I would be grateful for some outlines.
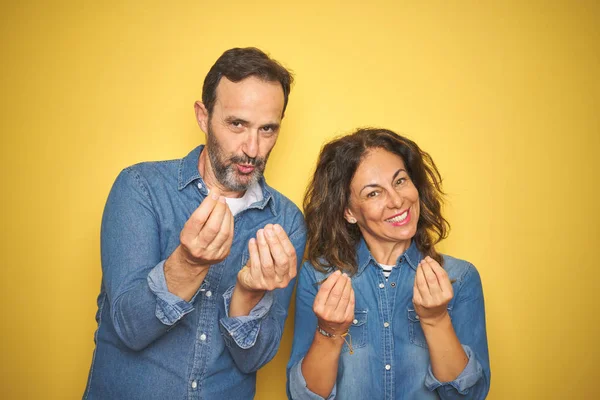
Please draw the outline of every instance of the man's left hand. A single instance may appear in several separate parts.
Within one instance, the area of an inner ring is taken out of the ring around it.
[[[251,239],[248,244],[250,258],[247,264],[239,272],[237,276],[237,282],[241,289],[253,292],[259,292],[270,291],[279,288],[285,288],[296,275],[297,271],[297,261],[295,249],[283,228],[279,225],[268,224],[264,228],[257,231],[256,238]]]

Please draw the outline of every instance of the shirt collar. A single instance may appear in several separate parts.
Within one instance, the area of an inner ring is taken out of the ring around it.
[[[399,265],[405,262],[415,271],[419,262],[424,258],[418,249],[414,240],[412,240],[411,244],[407,250],[401,255],[398,258],[395,265]],[[357,275],[361,274],[370,262],[373,261],[373,263],[378,264],[370,252],[364,239],[361,237],[360,241],[357,247],[357,254],[358,268]]]
[[[200,145],[191,151],[188,155],[181,159],[180,164],[178,176],[178,190],[182,190],[191,183],[199,179],[204,186],[204,182],[198,170],[198,163],[200,155],[205,145]]]
[[[205,197],[208,193],[205,182],[199,172],[198,167],[199,158],[201,153],[204,149],[206,145],[200,145],[192,150],[188,155],[181,159],[178,174],[178,190],[182,190],[194,181],[198,181],[200,184],[201,191]],[[264,209],[272,196],[271,188],[267,185],[263,177],[258,181],[263,194],[263,199],[260,201],[252,204],[249,208],[253,208]],[[278,215],[272,200],[270,203],[270,208],[274,215]]]

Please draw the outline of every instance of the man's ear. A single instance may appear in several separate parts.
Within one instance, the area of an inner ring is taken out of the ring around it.
[[[208,133],[208,112],[204,104],[200,101],[196,101],[194,105],[194,108],[197,122],[201,130],[206,134]]]
[[[348,223],[353,224],[355,224],[357,221],[352,212],[349,208],[346,208],[344,212],[344,217]]]

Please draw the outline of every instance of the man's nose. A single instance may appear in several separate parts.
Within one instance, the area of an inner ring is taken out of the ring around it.
[[[256,158],[258,155],[258,134],[255,132],[249,132],[246,138],[246,140],[244,144],[243,150],[246,155],[251,158]]]

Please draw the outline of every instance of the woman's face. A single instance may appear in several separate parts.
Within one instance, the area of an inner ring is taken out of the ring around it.
[[[404,162],[401,157],[381,148],[375,148],[369,150],[358,167],[349,187],[351,191],[349,205],[345,212],[345,217],[348,222],[357,223],[364,238],[369,246],[376,243],[388,242],[393,243],[405,242],[405,249],[409,246],[412,238],[416,233],[420,209],[418,192],[407,172]]]

